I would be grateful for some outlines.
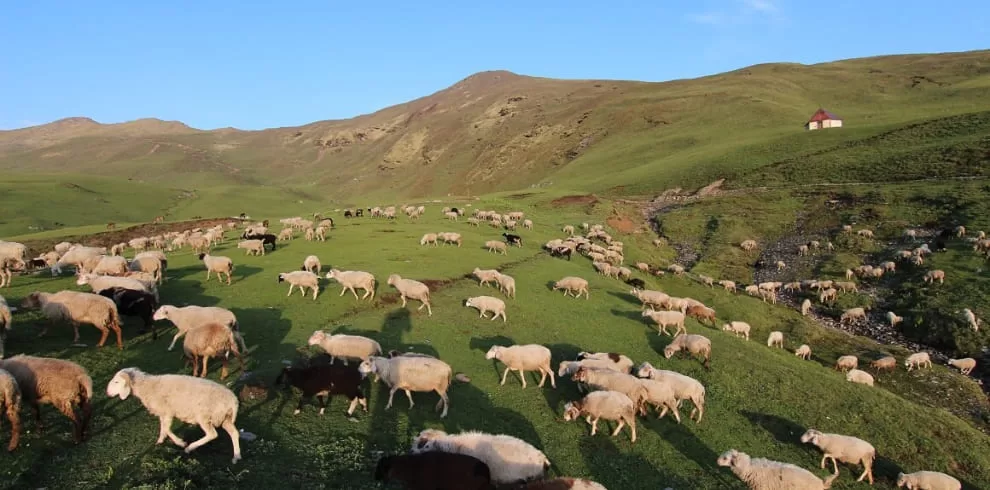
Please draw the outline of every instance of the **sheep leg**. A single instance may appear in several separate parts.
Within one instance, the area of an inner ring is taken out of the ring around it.
[[[205,434],[202,438],[190,444],[185,448],[185,452],[188,454],[199,447],[217,438],[218,434],[215,428],[208,420],[199,422],[200,427],[204,430]]]
[[[547,371],[541,368],[540,370],[541,378],[538,387],[542,387],[544,386],[547,374]]]
[[[207,273],[206,283],[207,282],[210,280],[210,276],[211,272],[208,268]],[[219,277],[219,272],[218,274],[218,279]]]
[[[400,293],[400,298],[402,301],[402,307],[406,307],[407,303],[405,295]]]
[[[504,386],[506,382],[508,372],[512,369],[508,367],[505,368],[500,385]]]
[[[288,292],[287,297],[292,295],[293,290],[294,286],[293,284],[290,284],[290,287]]]
[[[595,435],[597,431],[597,427],[598,419],[597,417],[593,419],[591,423],[592,424],[592,428],[591,435]]]
[[[399,388],[395,386],[390,389],[390,390],[388,402],[385,408],[386,409],[388,409],[392,407],[393,400],[394,394]]]
[[[305,298],[306,294],[306,287],[304,286],[299,286],[299,290],[302,296]],[[315,293],[315,290],[314,291]]]
[[[347,290],[347,288],[345,285],[342,289],[340,294],[339,297],[344,295]]]
[[[174,347],[177,340],[185,333],[184,331],[180,329],[173,338],[173,339],[169,347],[168,346],[168,351],[172,351]]]
[[[522,387],[525,389],[527,386],[525,375],[524,371],[521,369],[517,369],[518,372],[522,383]]]
[[[669,403],[664,407],[664,411],[666,411],[668,407],[670,409],[674,415],[675,419],[679,425],[681,423],[681,419],[679,413],[679,411],[676,405],[677,404],[669,404]]]
[[[79,341],[78,323],[74,322],[71,322],[74,332],[74,338],[73,343],[78,343]]]
[[[348,289],[350,290],[355,298],[355,299],[359,300],[360,299],[356,293],[355,288],[352,286],[351,285]]]
[[[829,456],[826,454],[824,454],[822,459],[820,463],[820,467],[823,469],[825,469],[826,462]]]
[[[621,430],[625,425],[625,421],[621,419],[620,419],[616,428],[612,433],[611,436],[614,437],[619,434]]]
[[[438,388],[437,393],[440,395],[441,399],[436,405],[435,410],[439,410],[442,403],[443,409],[440,417],[442,418],[446,417],[448,411],[449,403],[449,399],[445,391],[440,391]]]
[[[211,356],[205,355],[203,356],[202,357],[202,367],[200,371],[200,377],[206,378],[205,377],[207,376],[208,368],[208,361],[210,357]]]
[[[170,429],[172,424],[173,417],[169,415],[160,417],[160,432],[156,444],[162,444],[167,436],[177,446],[184,448],[187,446],[186,442],[174,434]]]
[[[228,434],[232,442],[233,450],[233,454],[232,465],[241,459],[241,453],[239,443],[239,433],[235,425],[231,420],[225,420],[221,426]]]
[[[320,408],[319,415],[324,415],[326,407],[327,408],[330,396],[328,394],[315,396],[320,403]]]
[[[108,329],[104,327],[105,328],[100,328],[101,333],[101,337],[98,343],[97,342],[97,347],[102,347],[105,343],[107,336],[108,338],[109,331]]]
[[[407,389],[404,389],[406,395],[410,402],[410,410],[414,405],[414,403],[411,395],[411,391]]]
[[[220,380],[225,380],[228,375],[228,359],[226,355],[221,358],[222,366]],[[204,360],[208,358],[207,355]]]

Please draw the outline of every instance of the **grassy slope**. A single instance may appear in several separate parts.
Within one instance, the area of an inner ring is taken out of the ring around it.
[[[169,303],[225,306],[236,311],[252,352],[248,370],[265,381],[273,380],[284,360],[311,353],[303,344],[314,328],[363,333],[378,339],[385,349],[397,348],[437,354],[473,381],[451,387],[451,415],[441,421],[432,410],[435,395],[416,394],[412,411],[400,395],[391,411],[383,410],[387,394],[379,385],[372,389],[371,412],[350,421],[342,414],[346,403],[338,398],[322,418],[311,405],[295,418],[290,414],[298,398],[279,391],[266,400],[243,403],[237,425],[260,438],[244,445],[245,461],[229,467],[230,446],[224,436],[187,458],[171,445],[154,446],[157,424],[135,400],[113,401],[97,394],[91,441],[70,450],[67,422],[46,409],[49,431],[42,436],[32,431],[3,467],[5,487],[59,487],[71,484],[83,488],[149,485],[162,488],[266,485],[317,488],[374,488],[369,477],[377,453],[404,450],[413,434],[428,426],[454,431],[473,429],[514,434],[546,450],[557,474],[592,477],[611,488],[743,488],[733,476],[713,464],[718,453],[730,447],[816,469],[819,455],[796,441],[804,427],[855,434],[873,442],[879,450],[878,488],[889,488],[898,470],[939,469],[959,476],[971,488],[990,487],[990,439],[972,426],[983,422],[961,420],[936,406],[960,403],[986,403],[976,385],[944,368],[885,376],[874,389],[850,384],[825,367],[841,354],[876,350],[871,342],[813,326],[794,312],[671,278],[646,280],[675,295],[690,295],[715,306],[723,319],[743,319],[755,325],[754,340],[747,343],[690,321],[688,328],[714,340],[714,369],[707,373],[695,360],[663,360],[659,353],[668,340],[642,324],[623,284],[593,275],[586,258],[567,263],[539,254],[537,244],[557,234],[561,224],[602,220],[611,207],[547,207],[548,195],[532,195],[519,202],[507,197],[471,203],[476,207],[526,210],[537,223],[537,231],[523,233],[528,245],[503,257],[488,254],[477,246],[498,232],[440,220],[434,204],[420,223],[343,220],[328,243],[296,241],[262,258],[249,258],[222,248],[239,263],[234,286],[204,283],[202,268],[188,253],[174,255],[162,295]],[[559,418],[563,403],[579,396],[570,380],[559,380],[558,389],[520,388],[515,378],[498,387],[499,370],[482,356],[492,343],[508,343],[544,343],[552,348],[555,360],[571,358],[580,350],[622,351],[634,359],[694,375],[708,386],[708,409],[703,423],[676,425],[670,419],[641,421],[639,442],[630,445],[626,432],[618,438],[591,437],[583,423],[566,424]],[[454,280],[434,295],[434,317],[398,308],[390,288],[380,284],[375,305],[357,303],[332,284],[317,300],[285,297],[285,288],[274,282],[275,273],[292,269],[309,253],[317,253],[328,266],[370,270],[382,281],[391,272],[419,279]],[[165,353],[169,335],[152,343],[150,336],[135,337],[135,324],[128,320],[126,350],[68,347],[70,332],[55,327],[44,340],[36,337],[37,314],[18,313],[7,351],[68,357],[90,368],[98,394],[116,369],[136,365],[152,372],[184,372],[177,353]],[[460,277],[474,267],[500,267],[518,280],[520,298],[508,301],[509,323],[483,321],[462,305],[463,297],[495,293]],[[589,301],[566,298],[547,290],[546,283],[568,274],[589,277],[594,297]],[[801,362],[787,352],[768,350],[759,339],[775,328],[785,332],[790,349],[804,341],[816,347],[814,362]],[[5,295],[13,304],[30,291],[75,288],[69,279],[52,280],[43,276],[18,278]],[[416,244],[421,233],[451,229],[465,234],[464,248],[423,249]],[[645,236],[624,236],[632,261],[657,253],[640,247]],[[845,468],[835,488],[854,488],[851,471]],[[183,426],[176,431],[187,439],[198,436],[198,428]],[[96,330],[83,327],[82,342],[93,345]]]

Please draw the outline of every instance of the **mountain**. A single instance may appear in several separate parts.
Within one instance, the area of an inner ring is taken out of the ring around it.
[[[881,165],[892,165],[908,151],[919,162],[918,173],[928,172],[927,161],[944,154],[930,138],[953,141],[970,152],[945,158],[967,159],[966,172],[973,171],[972,158],[983,158],[990,145],[984,141],[990,109],[990,50],[959,53],[875,57],[812,65],[787,63],[758,65],[718,75],[659,83],[597,80],[561,80],[523,76],[505,71],[480,72],[434,94],[352,119],[315,122],[304,126],[253,131],[229,129],[201,131],[176,122],[147,119],[118,124],[100,124],[87,118],[72,118],[24,129],[0,132],[0,170],[11,172],[78,173],[135,179],[191,189],[215,184],[290,186],[340,197],[401,195],[409,197],[476,194],[540,185],[572,190],[619,193],[657,193],[669,187],[699,187],[719,178],[729,178],[728,185],[766,179],[798,182],[807,177],[800,162],[807,158],[847,164],[849,169],[869,168],[878,179],[899,178]],[[819,107],[843,117],[844,128],[807,133],[802,126]],[[888,162],[876,167],[876,148],[897,149]],[[831,166],[828,173],[813,178],[843,179]]]

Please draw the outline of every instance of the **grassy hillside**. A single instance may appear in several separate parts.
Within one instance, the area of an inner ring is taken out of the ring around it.
[[[554,260],[538,250],[539,243],[558,235],[563,224],[615,221],[625,208],[606,200],[561,199],[560,193],[508,193],[478,201],[431,204],[421,222],[338,219],[338,227],[326,243],[296,240],[263,257],[245,257],[229,243],[216,251],[233,257],[237,264],[233,286],[204,281],[203,267],[187,252],[172,254],[162,296],[167,303],[224,306],[237,314],[250,350],[247,381],[270,386],[284,362],[318,353],[304,345],[313,329],[363,334],[377,339],[385,348],[436,354],[472,380],[452,385],[450,415],[441,421],[433,410],[436,395],[416,394],[412,410],[400,393],[391,410],[384,409],[388,393],[380,384],[371,388],[370,412],[345,417],[346,401],[336,398],[322,418],[312,404],[293,417],[298,394],[273,388],[266,397],[242,402],[237,426],[258,436],[254,442],[243,442],[244,461],[230,467],[230,447],[225,435],[188,457],[169,444],[155,446],[158,424],[133,398],[122,402],[97,394],[91,440],[73,448],[67,421],[49,409],[43,411],[48,430],[39,435],[29,420],[22,448],[7,457],[0,485],[5,488],[39,487],[112,488],[200,488],[225,486],[374,489],[370,476],[378,454],[406,450],[413,435],[428,427],[457,431],[473,429],[517,435],[547,452],[556,475],[589,476],[611,488],[744,488],[737,479],[714,463],[718,454],[729,447],[796,464],[818,473],[819,454],[797,440],[807,427],[858,435],[878,447],[877,488],[892,488],[897,471],[942,470],[959,477],[969,489],[990,487],[990,457],[986,398],[972,380],[938,365],[930,370],[881,376],[875,388],[851,384],[829,368],[837,356],[854,352],[864,360],[889,352],[903,358],[907,351],[823,328],[785,307],[703,287],[685,278],[639,276],[654,288],[698,299],[717,308],[720,321],[743,320],[754,325],[753,340],[747,342],[689,319],[687,329],[713,339],[714,367],[708,372],[694,359],[664,359],[661,352],[670,339],[644,324],[625,284],[593,274],[588,259]],[[539,342],[552,348],[555,363],[584,351],[620,351],[635,359],[694,376],[707,386],[707,410],[702,424],[641,417],[637,443],[630,444],[627,432],[613,439],[602,433],[592,438],[584,422],[564,423],[560,417],[564,402],[580,397],[572,381],[559,379],[557,388],[521,388],[516,377],[499,387],[500,367],[483,358],[490,345]],[[153,373],[186,372],[177,352],[166,352],[172,328],[156,340],[135,333],[139,325],[127,319],[124,351],[94,348],[97,330],[81,327],[83,347],[70,347],[71,331],[54,327],[45,338],[36,337],[41,321],[36,312],[19,312],[8,345],[8,355],[20,352],[68,358],[88,367],[100,394],[116,369],[135,365]],[[273,280],[278,272],[293,270],[311,252],[321,256],[325,267],[368,270],[380,278],[375,302],[358,302],[327,280],[318,299],[284,296],[287,288]],[[500,231],[440,219],[439,206],[451,204],[504,211],[522,209],[537,223],[534,232],[523,231],[525,246],[498,257],[480,248],[484,240],[497,238]],[[464,277],[473,267],[495,267],[517,278],[518,299],[508,301],[508,323],[484,321],[462,304],[465,297],[499,293]],[[390,272],[426,281],[433,287],[434,315],[399,307],[394,291],[383,282]],[[70,278],[52,279],[42,274],[18,278],[4,296],[14,305],[32,290],[78,289]],[[669,251],[649,247],[649,235],[612,230],[627,245],[627,261],[647,260],[657,265]],[[547,283],[568,275],[584,276],[591,282],[591,299],[576,300],[548,290]],[[800,361],[788,351],[770,350],[762,341],[771,330],[784,331],[788,350],[806,342],[815,348],[813,361]],[[464,247],[419,247],[422,233],[453,229],[465,235]],[[852,470],[844,466],[834,489],[857,488]],[[175,424],[176,433],[187,439],[198,437],[199,428]],[[273,219],[292,214],[292,208],[271,207],[267,216]],[[230,381],[236,391],[242,386],[236,369]],[[722,240],[719,227],[709,243]],[[768,235],[775,229],[760,223]]]

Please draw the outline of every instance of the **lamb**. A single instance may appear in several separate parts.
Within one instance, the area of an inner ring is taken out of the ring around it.
[[[806,344],[802,344],[802,345],[798,347],[795,351],[795,355],[805,360],[810,360],[812,352],[810,347]]]
[[[370,273],[362,271],[341,271],[337,269],[332,269],[324,276],[328,279],[336,279],[343,287],[339,296],[343,296],[346,291],[350,290],[356,299],[362,300],[366,298],[374,299],[376,281],[374,276]],[[356,289],[362,289],[365,293],[359,298],[356,293]]]
[[[870,363],[870,367],[871,367],[878,373],[882,370],[895,371],[897,363],[896,358],[891,356],[887,356],[882,358],[875,360]]]
[[[858,357],[850,355],[840,356],[837,360],[833,368],[838,371],[846,371],[852,369],[856,369],[858,366]]]
[[[525,345],[501,346],[495,345],[489,349],[485,357],[489,360],[496,359],[502,362],[506,367],[504,371],[500,385],[505,385],[508,372],[514,370],[519,372],[523,388],[527,387],[524,371],[540,371],[541,377],[538,387],[543,387],[548,374],[550,379],[552,387],[556,388],[554,375],[551,367],[551,353],[549,349],[541,345],[533,344]]]
[[[505,274],[500,273],[496,279],[499,285],[500,291],[508,297],[515,298],[516,296],[516,284],[514,278]]]
[[[733,321],[723,325],[722,331],[728,331],[734,333],[737,337],[741,336],[748,340],[750,335],[751,327],[748,323],[740,321]]]
[[[154,324],[153,316],[158,307],[158,303],[154,296],[145,292],[116,287],[102,290],[98,293],[102,296],[112,300],[117,307],[118,315],[133,316],[141,318],[144,324],[141,333],[145,333],[150,328],[153,335],[153,339],[157,339],[157,330]]]
[[[208,370],[208,360],[212,357],[220,357],[222,364],[220,380],[224,380],[228,375],[227,362],[231,352],[238,358],[242,373],[245,367],[238,346],[243,342],[239,333],[223,323],[208,323],[194,328],[188,332],[183,340],[183,348],[186,358],[193,363],[193,376],[206,377]],[[200,358],[202,362],[202,370],[198,369]]]
[[[474,431],[463,432],[459,434],[448,434],[442,430],[426,429],[419,433],[413,442],[410,453],[417,454],[436,452],[473,456],[487,465],[490,471],[492,482],[499,484],[504,484],[541,478],[550,466],[550,462],[544,453],[523,440],[505,434],[490,434]]]
[[[439,246],[437,241],[438,237],[436,233],[428,233],[423,235],[420,241],[420,246],[431,244],[435,246]]]
[[[79,343],[78,327],[81,322],[91,324],[101,331],[101,338],[97,345],[99,347],[103,346],[111,329],[116,335],[118,349],[123,349],[119,316],[114,302],[108,298],[95,294],[70,291],[61,291],[57,293],[31,292],[22,302],[22,307],[27,309],[40,308],[42,313],[51,323],[62,322],[67,322],[72,325],[74,332],[74,343]],[[40,336],[46,335],[48,328],[47,324],[42,330]]]
[[[905,487],[909,490],[961,490],[962,486],[958,480],[950,476],[943,473],[930,471],[920,471],[908,474],[899,473],[897,479],[897,488]]]
[[[802,316],[808,316],[809,313],[811,308],[811,303],[810,299],[806,299],[802,302],[801,307],[801,312]]]
[[[288,282],[290,286],[287,296],[291,296],[294,287],[298,287],[304,298],[306,293],[306,288],[312,289],[313,300],[316,300],[319,289],[319,276],[314,273],[307,271],[291,271],[293,272],[279,273],[277,280],[279,283],[284,282]]]
[[[846,380],[850,382],[867,385],[868,386],[874,386],[874,380],[873,376],[866,372],[861,370],[855,369],[850,369],[846,374]]]
[[[491,320],[496,320],[500,315],[503,319],[503,323],[507,321],[505,311],[505,304],[503,300],[489,296],[480,296],[476,297],[467,298],[464,303],[466,307],[472,307],[479,310],[479,317],[486,318],[485,314],[490,311],[494,313],[494,314]]]
[[[490,252],[496,253],[500,252],[504,255],[507,255],[507,246],[505,242],[495,240],[485,241],[485,246],[488,250]]]
[[[670,359],[676,352],[687,351],[692,355],[700,355],[703,359],[703,363],[706,368],[710,368],[711,352],[711,341],[707,338],[703,336],[695,334],[682,334],[675,337],[673,341],[664,348],[664,355],[666,359]]]
[[[630,398],[621,392],[613,391],[594,391],[585,396],[582,400],[571,402],[565,404],[563,417],[565,421],[572,421],[583,415],[592,428],[591,435],[595,435],[597,431],[597,424],[600,419],[613,420],[618,422],[616,429],[611,435],[616,436],[627,423],[630,427],[631,435],[631,443],[636,441],[636,405]]]
[[[214,256],[204,253],[200,253],[198,256],[199,260],[203,261],[205,266],[207,267],[207,281],[209,281],[211,272],[216,274],[219,281],[222,281],[222,275],[226,273],[227,279],[227,284],[231,285],[231,276],[234,266],[233,262],[230,258],[223,256]]]
[[[686,333],[686,329],[684,324],[685,320],[685,314],[678,311],[656,311],[649,309],[642,312],[641,316],[645,318],[649,318],[658,325],[658,334],[670,335],[665,327],[672,326],[678,327],[672,336],[676,336],[682,333]]]
[[[374,480],[385,483],[396,481],[404,482],[406,488],[412,490],[432,490],[444,488],[471,490],[492,490],[490,469],[486,464],[473,456],[435,451],[418,454],[406,454],[382,457],[377,463]]]
[[[904,318],[895,314],[891,311],[887,311],[886,317],[891,327],[894,327],[899,324],[903,322]]]
[[[345,362],[345,366],[319,365],[297,368],[285,366],[275,381],[276,386],[285,383],[300,389],[303,393],[293,415],[299,414],[306,400],[310,399],[315,395],[320,403],[319,415],[323,416],[333,394],[343,394],[349,398],[350,404],[346,414],[351,416],[359,402],[366,413],[368,411],[366,398],[361,388],[363,377],[356,367],[347,367]]]
[[[373,355],[379,355],[383,352],[380,344],[374,340],[363,336],[340,334],[328,334],[321,330],[317,330],[309,337],[308,346],[319,345],[331,358],[330,365],[334,364],[336,358],[341,358],[345,366],[349,363],[347,359],[365,361]]]
[[[11,426],[11,435],[8,447],[8,452],[13,451],[18,447],[21,428],[19,414],[21,406],[21,393],[17,381],[11,374],[0,368],[0,408],[5,407],[6,416]]]
[[[430,302],[430,292],[428,287],[421,282],[410,279],[404,279],[397,274],[393,274],[389,276],[387,283],[399,291],[402,307],[406,307],[408,299],[416,300],[422,303],[417,312],[425,306],[428,310],[428,316],[432,316],[432,310]]]
[[[399,356],[391,358],[371,356],[360,364],[359,371],[366,376],[371,373],[377,375],[390,387],[389,400],[385,408],[391,408],[395,392],[401,389],[405,392],[410,402],[411,409],[414,405],[410,391],[424,392],[435,391],[442,397],[434,409],[439,410],[442,405],[441,419],[447,415],[449,404],[447,392],[451,382],[452,369],[449,365],[438,359],[431,357],[407,356]]]
[[[153,319],[158,321],[167,319],[175,325],[178,330],[167,350],[172,351],[177,340],[193,329],[211,323],[217,323],[228,326],[232,331],[239,331],[239,326],[236,317],[231,311],[220,307],[208,307],[194,306],[178,307],[171,305],[163,305],[153,314]],[[241,349],[246,350],[243,344]]]
[[[301,270],[313,273],[315,271],[316,274],[322,274],[322,265],[319,259],[316,255],[308,255],[304,260]]]
[[[603,352],[592,353],[584,352],[580,352],[577,357],[578,360],[591,359],[610,362],[614,365],[608,368],[618,372],[629,373],[634,365],[632,360],[628,357],[617,353]]]
[[[769,336],[767,342],[768,347],[772,347],[777,346],[784,349],[784,337],[782,332],[778,331],[772,331]]]
[[[108,384],[106,392],[109,397],[118,397],[123,401],[133,393],[150,412],[160,418],[160,430],[157,443],[162,444],[166,436],[177,446],[184,447],[187,454],[217,438],[216,427],[222,427],[230,437],[233,448],[232,464],[236,464],[241,458],[238,430],[235,425],[239,403],[232,391],[219,383],[190,376],[173,374],[157,375],[148,374],[134,367],[119,370]],[[196,423],[204,430],[204,437],[189,444],[173,433],[171,429],[173,417],[190,424]]]
[[[933,283],[937,280],[940,284],[944,284],[945,274],[944,270],[931,270],[924,275],[923,280],[926,283]]]
[[[648,378],[668,384],[673,389],[673,393],[676,400],[690,400],[694,406],[689,418],[694,420],[697,413],[696,422],[699,424],[704,412],[705,398],[706,391],[704,386],[698,381],[688,376],[673,371],[656,369],[646,361],[637,369],[637,375],[642,378]]]
[[[840,319],[840,323],[852,323],[857,320],[866,320],[866,316],[865,309],[860,307],[861,308],[852,308],[847,310],[841,314]]]
[[[927,365],[930,369],[932,367],[932,363],[930,356],[927,352],[918,352],[907,357],[904,364],[908,371],[910,371],[914,368],[923,368]]]
[[[750,490],[824,490],[829,488],[838,475],[834,474],[822,480],[809,471],[794,465],[761,458],[751,458],[748,454],[740,452],[734,449],[729,449],[720,455],[716,462],[720,466],[729,467],[733,473],[749,486]]]
[[[948,362],[949,365],[960,369],[961,374],[965,375],[969,375],[976,366],[976,360],[972,358],[964,358],[962,359],[949,359]]]
[[[483,270],[479,268],[475,268],[472,273],[475,278],[479,280],[479,285],[483,286],[491,282],[497,282],[498,277],[500,273],[494,269],[487,270]]]
[[[36,426],[38,431],[42,430],[40,415],[40,404],[50,404],[72,421],[74,441],[78,444],[84,440],[91,415],[92,381],[85,368],[75,363],[66,360],[22,355],[18,355],[8,359],[0,360],[0,369],[10,374],[16,381],[20,392],[22,404],[33,407],[36,418]]]

